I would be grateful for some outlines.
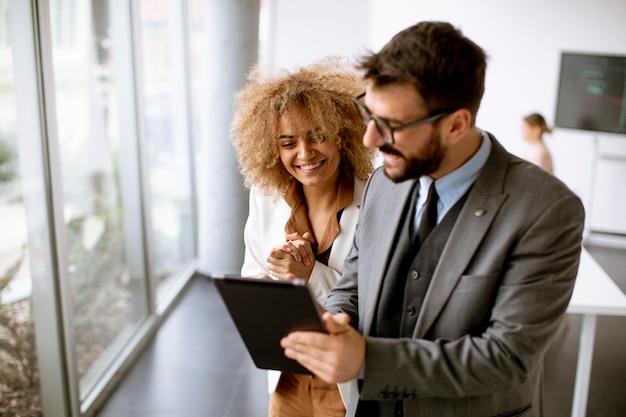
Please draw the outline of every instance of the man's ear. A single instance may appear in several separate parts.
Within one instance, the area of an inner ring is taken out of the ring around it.
[[[448,141],[452,144],[458,143],[472,127],[472,116],[469,110],[465,109],[459,109],[447,116],[444,120]]]

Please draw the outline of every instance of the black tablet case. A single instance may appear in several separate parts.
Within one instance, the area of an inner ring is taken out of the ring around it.
[[[294,373],[309,374],[312,373],[295,361],[286,357],[279,341],[289,333],[296,330],[325,332],[318,306],[304,280],[294,280],[282,281],[265,278],[250,278],[235,276],[214,276],[213,280],[244,343],[257,368],[280,370]]]

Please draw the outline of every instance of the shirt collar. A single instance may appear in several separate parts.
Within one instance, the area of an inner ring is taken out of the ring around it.
[[[479,129],[482,139],[481,144],[478,150],[468,161],[458,168],[450,173],[436,180],[435,185],[439,199],[438,206],[438,219],[441,220],[445,214],[465,193],[475,181],[478,177],[482,168],[487,160],[491,151],[492,144],[488,134],[484,131]],[[427,176],[423,176],[419,178],[420,184],[418,207],[426,200],[429,186],[433,179]]]

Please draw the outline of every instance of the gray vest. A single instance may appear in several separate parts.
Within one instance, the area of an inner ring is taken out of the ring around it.
[[[464,204],[469,191],[451,208],[442,220],[433,230],[421,246],[410,235],[410,231],[414,213],[417,191],[415,190],[404,215],[403,226],[397,234],[394,252],[387,269],[383,284],[376,314],[376,321],[375,335],[381,337],[411,337],[420,312],[425,295],[438,262],[449,235]]]

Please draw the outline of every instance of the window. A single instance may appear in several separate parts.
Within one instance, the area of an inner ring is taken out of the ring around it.
[[[182,23],[184,10],[180,1],[166,0],[140,1],[141,54],[143,102],[143,126],[148,177],[150,226],[149,231],[152,237],[151,260],[152,273],[157,285],[157,303],[163,300],[178,278],[178,272],[185,269],[195,257],[195,239],[193,221],[190,144],[190,123],[187,99],[185,54],[186,44]]]
[[[10,10],[8,0],[0,0],[0,238],[0,410],[8,415],[23,415],[41,412],[39,370],[33,321],[31,262],[33,253],[28,241],[27,218],[24,190],[28,190],[30,181],[37,181],[37,170],[31,170],[28,159],[22,157],[25,151],[33,153],[33,148],[29,149],[29,138],[39,139],[37,127],[37,111],[29,108],[33,103],[29,101],[28,86],[34,82],[34,68],[24,61],[29,59],[16,54],[27,41],[17,46],[12,40],[19,39],[21,18],[30,18],[27,14],[17,15],[20,8]],[[16,74],[21,74],[23,78],[16,80]],[[29,118],[35,119],[29,124]]]
[[[60,162],[61,189],[63,218],[62,241],[61,279],[68,283],[71,302],[66,311],[72,323],[70,348],[74,371],[79,378],[79,396],[84,398],[107,370],[113,359],[131,338],[135,329],[148,315],[145,271],[143,263],[140,192],[132,173],[140,169],[133,150],[136,145],[136,129],[124,119],[130,109],[123,107],[134,102],[133,88],[121,88],[131,63],[117,45],[128,43],[130,39],[120,37],[110,18],[116,13],[108,1],[67,1],[50,2],[56,122]]]

